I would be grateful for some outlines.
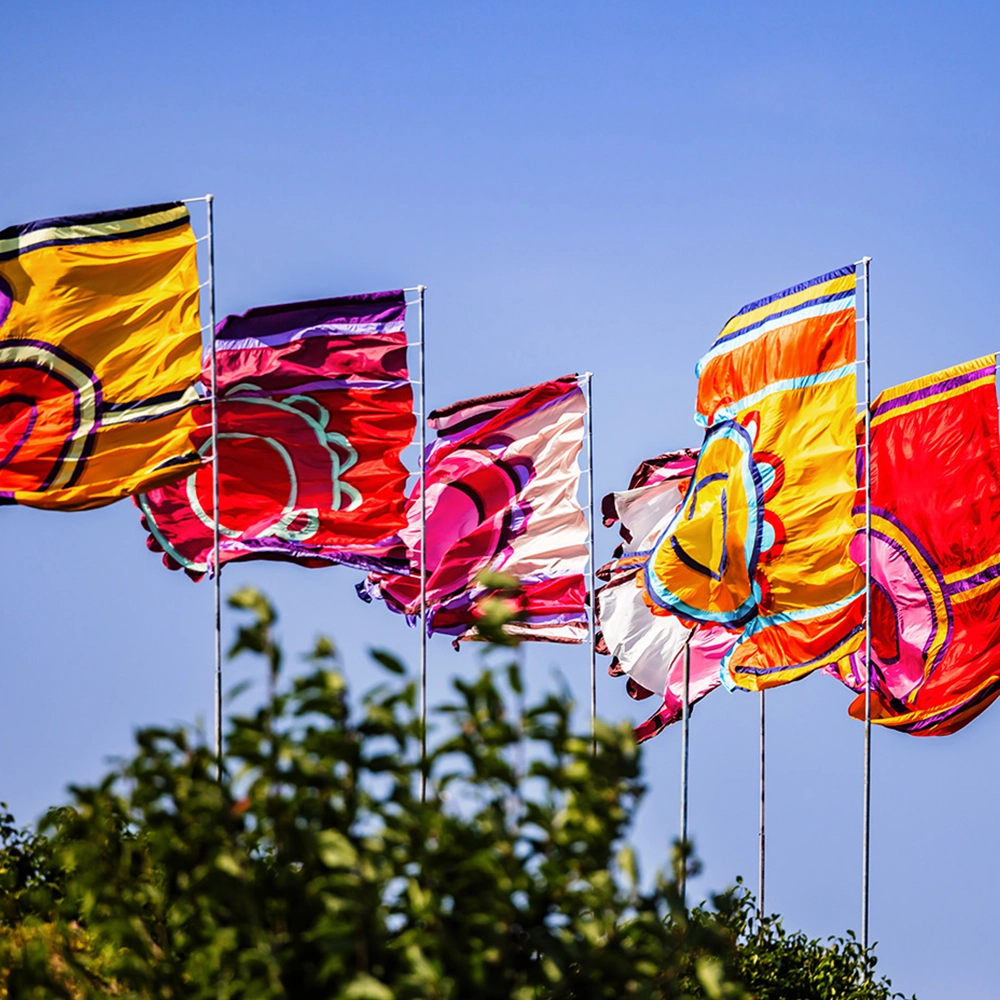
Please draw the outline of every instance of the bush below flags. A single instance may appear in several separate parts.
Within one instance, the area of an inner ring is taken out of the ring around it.
[[[538,998],[757,998],[761,1000],[884,1000],[894,995],[887,980],[874,978],[875,959],[852,939],[823,943],[785,932],[776,919],[756,921],[752,897],[739,887],[689,911],[678,892],[679,865],[695,866],[684,846],[676,851],[674,872],[645,887],[625,835],[643,794],[639,753],[628,726],[598,725],[596,756],[587,737],[572,732],[568,693],[549,694],[526,706],[517,663],[453,685],[453,699],[433,714],[441,736],[428,752],[428,800],[420,802],[420,725],[414,684],[389,652],[371,653],[388,677],[353,704],[331,640],[317,640],[309,673],[279,685],[283,654],[274,636],[275,610],[261,593],[243,589],[230,602],[248,613],[230,655],[249,653],[265,658],[270,693],[258,711],[230,719],[223,775],[218,776],[211,749],[183,728],[139,731],[136,754],[93,787],[72,787],[70,804],[49,811],[37,832],[19,831],[4,810],[0,824],[0,997],[171,1000],[534,1000]],[[503,610],[486,608],[483,621],[495,631]]]

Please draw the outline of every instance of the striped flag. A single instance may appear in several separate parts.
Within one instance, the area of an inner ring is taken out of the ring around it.
[[[849,554],[855,484],[856,345],[855,340],[856,269],[852,264],[744,306],[725,326],[698,367],[697,420],[706,432],[685,501],[658,540],[644,568],[644,582],[652,602],[664,611],[692,621],[743,629],[727,662],[729,678],[734,685],[756,690],[795,680],[826,662],[832,650],[856,648],[861,625],[855,600],[863,587],[863,576]]]

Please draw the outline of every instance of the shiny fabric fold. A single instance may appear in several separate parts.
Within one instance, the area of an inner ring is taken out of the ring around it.
[[[385,570],[406,567],[406,551],[397,533],[404,525],[406,471],[400,453],[412,441],[415,419],[406,361],[405,298],[400,290],[261,308],[224,319],[216,329],[219,408],[220,562],[264,558],[291,561],[311,567],[341,563]],[[212,567],[213,527],[210,403],[204,400],[198,408],[197,449],[205,461],[195,474],[180,482],[149,492],[138,499],[151,550],[162,551],[165,564],[197,578]],[[206,356],[201,380],[210,386],[210,357]]]
[[[606,527],[619,522],[623,542],[616,550],[614,559],[600,570],[600,577],[607,582],[597,592],[597,609],[601,640],[597,648],[613,656],[608,673],[628,676],[628,694],[639,701],[656,694],[663,700],[654,714],[635,729],[641,743],[679,719],[682,713],[685,645],[691,644],[688,701],[691,706],[719,686],[721,661],[736,643],[736,634],[720,626],[697,626],[670,615],[653,615],[640,572],[651,548],[672,518],[688,490],[698,453],[687,449],[644,461],[632,476],[629,490],[607,495],[601,503]]]
[[[1000,695],[1000,432],[996,390],[996,355],[986,356],[885,391],[873,403],[871,418],[872,576],[872,722],[919,736],[948,735],[968,724]],[[859,694],[850,707],[852,717],[864,719],[866,666],[863,648],[841,660],[832,672]],[[854,512],[858,530],[851,549],[862,568],[865,560],[865,505],[860,490]]]
[[[696,369],[699,376],[696,419],[706,429],[686,499],[656,542],[644,568],[644,585],[654,608],[696,622],[740,630],[739,641],[726,660],[728,680],[734,685],[755,691],[792,681],[824,664],[833,649],[851,650],[859,631],[856,597],[863,587],[862,575],[849,554],[855,486],[855,266],[849,265],[745,306],[728,322]]]
[[[577,498],[586,402],[575,375],[526,388],[464,401],[430,413],[428,423],[438,436],[427,448],[427,630],[452,636],[455,641],[476,638],[475,626],[483,603],[493,591],[482,582],[482,573],[506,574],[519,580],[521,617],[506,630],[525,639],[581,643],[588,631],[584,573],[587,557],[587,523]],[[400,533],[407,547],[411,569],[407,574],[371,574],[358,593],[365,599],[382,598],[390,608],[414,619],[420,609],[421,534],[419,481],[409,496],[407,527]]]

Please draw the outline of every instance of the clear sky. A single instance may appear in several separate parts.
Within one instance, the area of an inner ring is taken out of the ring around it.
[[[215,193],[219,315],[269,303],[426,283],[429,406],[577,371],[594,370],[597,495],[623,486],[641,458],[696,443],[693,366],[724,321],[745,302],[871,254],[874,390],[997,350],[992,293],[998,266],[998,6],[991,4],[873,3],[856,6],[762,3],[58,3],[6,5],[2,19],[4,83],[0,226],[53,216]],[[127,753],[136,725],[212,718],[212,589],[162,569],[129,502],[81,515],[2,509],[4,635],[0,688],[0,794],[26,822],[63,797],[66,782],[97,778],[111,755]],[[1000,709],[996,706],[958,735],[933,741],[875,732],[871,927],[887,974],[924,1000],[995,993],[994,901],[1000,891],[998,860]],[[811,677],[769,698],[769,907],[815,936],[859,926],[862,726],[846,717],[850,694],[829,678]],[[697,708],[692,725],[691,829],[706,866],[704,892],[743,874],[756,883],[756,699],[718,691]],[[253,582],[279,601],[288,647],[301,650],[320,629],[338,637],[358,685],[366,680],[365,646],[387,645],[416,662],[417,634],[384,609],[355,599],[356,572],[249,563],[226,569],[225,591]],[[669,730],[649,746],[650,791],[636,833],[647,870],[663,862],[676,827],[679,733]],[[526,653],[532,685],[562,669],[586,706],[587,650],[534,646]],[[476,652],[431,642],[432,701],[455,672],[476,670]],[[599,702],[606,716],[644,718],[620,682],[599,677]],[[609,555],[616,536],[599,528],[599,560]],[[227,686],[248,671],[227,667]]]

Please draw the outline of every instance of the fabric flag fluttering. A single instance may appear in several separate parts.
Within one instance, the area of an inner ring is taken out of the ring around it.
[[[871,410],[872,598],[872,722],[922,736],[951,734],[970,722],[1000,696],[1000,432],[996,388],[996,355],[990,355],[887,390],[876,399]],[[863,720],[866,669],[863,649],[843,658],[833,672],[860,695],[849,708],[852,716]],[[854,508],[859,529],[851,548],[859,565],[864,563],[864,498]]]
[[[463,401],[429,414],[428,423],[438,436],[426,451],[427,513],[427,631],[448,634],[457,641],[476,637],[475,627],[483,601],[491,596],[492,590],[482,582],[482,573],[504,574],[520,581],[520,619],[507,625],[508,632],[526,639],[581,643],[588,632],[584,571],[587,559],[587,524],[577,497],[586,402],[576,377],[569,376],[527,388]],[[410,493],[407,527],[400,533],[406,543],[411,568],[408,574],[372,574],[358,590],[363,599],[382,598],[390,608],[414,619],[420,610],[420,484]]]
[[[404,525],[406,471],[399,455],[412,440],[415,422],[406,358],[405,297],[401,290],[254,309],[222,320],[217,329],[217,377],[219,394],[220,562],[262,558],[293,561],[312,567],[346,562],[364,568],[406,568],[406,551],[397,534]],[[164,552],[164,564],[198,578],[210,568],[213,540],[212,469],[208,460],[193,476],[138,498],[151,549]],[[211,412],[207,401],[200,406],[196,445],[201,455],[211,457]],[[210,385],[210,358],[206,356],[203,383]]]
[[[172,480],[196,468],[200,460],[191,439],[201,352],[196,244],[187,208],[180,202],[45,220],[0,230],[0,502],[63,510],[91,509]]]
[[[848,553],[854,530],[856,366],[855,266],[851,264],[746,306],[728,322],[696,370],[699,377],[696,419],[707,431],[684,503],[659,539],[644,569],[644,583],[654,605],[683,619],[743,630],[726,663],[730,682],[755,691],[791,681],[858,646],[862,626],[856,598],[863,589],[863,575]]]
[[[623,544],[615,551],[615,558],[597,572],[606,583],[597,593],[598,622],[602,631],[598,649],[614,656],[608,673],[627,676],[628,693],[639,701],[656,694],[664,699],[655,713],[635,729],[638,742],[644,742],[681,717],[682,707],[685,644],[691,643],[688,701],[692,705],[720,685],[720,663],[736,642],[737,634],[720,626],[693,627],[672,616],[654,615],[642,585],[641,567],[685,496],[697,461],[697,451],[687,450],[665,454],[643,462],[633,475],[627,491],[607,495],[601,503],[605,527],[620,521]]]

